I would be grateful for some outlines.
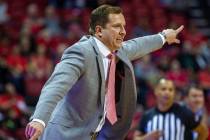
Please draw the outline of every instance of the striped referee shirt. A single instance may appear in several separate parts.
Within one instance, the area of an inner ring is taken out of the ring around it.
[[[195,115],[188,109],[185,107],[175,103],[172,106],[169,110],[165,112],[161,112],[158,108],[153,108],[144,113],[140,122],[139,131],[144,134],[149,133],[156,130],[161,130],[163,134],[159,139],[160,140],[192,140],[192,136],[190,131],[198,126],[200,122],[200,118],[199,120],[195,119]]]

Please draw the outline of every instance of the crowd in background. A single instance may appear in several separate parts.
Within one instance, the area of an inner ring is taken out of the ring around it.
[[[210,40],[203,35],[189,18],[183,2],[178,0],[90,0],[35,0],[0,0],[0,139],[7,140],[13,139],[24,140],[24,129],[29,117],[35,106],[41,91],[43,85],[52,72],[54,67],[59,61],[62,54],[63,50],[78,40],[82,36],[88,33],[88,21],[91,10],[101,4],[106,3],[120,6],[123,10],[127,22],[126,27],[127,32],[126,39],[153,34],[161,31],[166,28],[176,28],[181,25],[185,25],[185,28],[179,37],[181,40],[181,44],[175,46],[166,44],[164,48],[133,63],[136,75],[138,93],[138,103],[140,107],[140,112],[154,106],[155,100],[152,90],[155,82],[159,77],[164,76],[174,81],[177,88],[177,101],[182,101],[185,96],[187,87],[192,84],[196,84],[200,86],[204,89],[207,112],[210,114]],[[133,121],[138,125],[138,112]]]

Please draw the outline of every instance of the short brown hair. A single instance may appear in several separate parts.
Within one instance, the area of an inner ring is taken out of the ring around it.
[[[109,14],[118,14],[122,13],[122,11],[120,7],[108,5],[104,4],[106,5],[102,5],[97,8],[96,9],[92,11],[90,18],[89,25],[89,33],[92,35],[94,35],[95,31],[95,27],[98,25],[103,26],[101,27],[105,27],[105,26],[108,22],[109,19],[108,18]]]
[[[187,89],[187,96],[189,96],[190,91],[193,89],[195,89],[203,92],[203,88],[199,85],[195,84],[190,85]]]

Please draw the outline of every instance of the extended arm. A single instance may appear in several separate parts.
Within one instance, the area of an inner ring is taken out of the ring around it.
[[[128,57],[131,61],[139,58],[149,53],[157,50],[161,48],[164,44],[166,42],[169,44],[176,43],[180,43],[180,40],[177,39],[177,35],[183,30],[184,26],[180,26],[179,28],[175,30],[173,29],[167,29],[162,31],[161,33],[164,37],[165,39],[164,43],[163,40],[162,41],[161,37],[159,34],[142,37],[137,38],[126,41],[123,44],[123,48],[122,46],[123,51],[127,54]]]

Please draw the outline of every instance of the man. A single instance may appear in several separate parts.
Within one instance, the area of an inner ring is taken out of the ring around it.
[[[43,88],[33,116],[31,118],[32,121],[27,125],[25,133],[27,138],[31,140],[36,140],[40,135],[42,140],[88,140],[93,139],[116,140],[122,140],[125,136],[130,126],[133,115],[135,111],[136,99],[136,92],[133,68],[131,62],[132,61],[139,58],[144,55],[161,48],[166,41],[168,44],[181,42],[176,38],[177,34],[184,28],[182,26],[176,30],[170,29],[165,30],[160,34],[134,39],[123,42],[126,33],[125,28],[125,19],[120,8],[107,5],[102,5],[94,10],[91,14],[90,21],[90,36],[85,36],[79,41],[67,49],[65,51],[61,59],[60,63],[57,64],[53,73]]]
[[[143,115],[141,120],[139,129],[135,134],[135,140],[192,140],[190,136],[190,131],[192,130],[196,131],[199,135],[199,140],[206,140],[208,135],[208,132],[205,126],[201,121],[200,123],[200,119],[196,120],[194,115],[189,109],[174,102],[175,94],[175,87],[173,81],[166,79],[162,78],[164,79],[160,79],[156,87],[154,92],[157,100],[157,107],[155,107],[149,110],[145,113]]]
[[[201,87],[194,85],[192,86],[188,89],[188,90],[186,98],[186,106],[194,113],[196,118],[194,119],[199,120],[197,119],[202,118],[203,124],[205,124],[207,128],[208,123],[207,118],[208,118],[207,114],[205,110],[204,95],[203,89]],[[192,132],[191,138],[192,140],[196,140],[198,137],[198,133],[194,132]]]

